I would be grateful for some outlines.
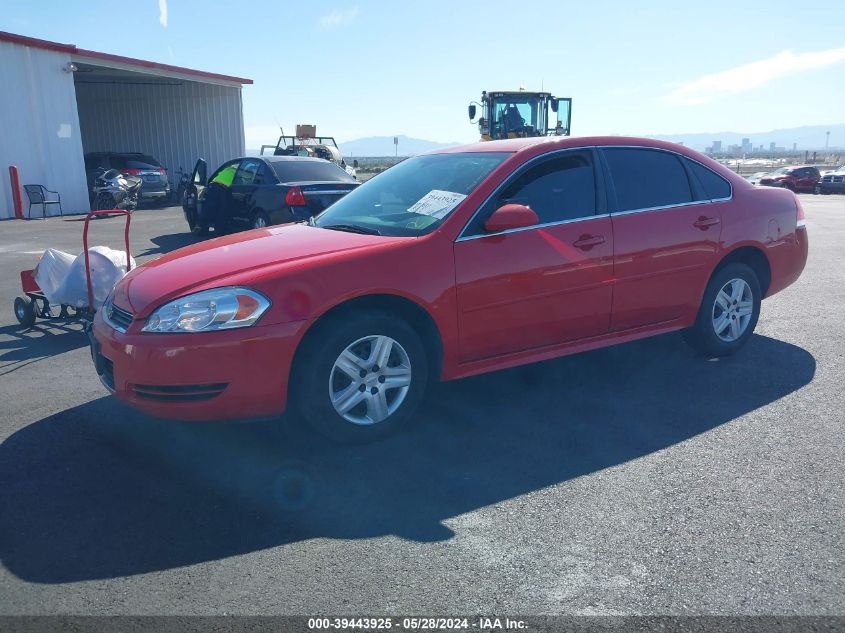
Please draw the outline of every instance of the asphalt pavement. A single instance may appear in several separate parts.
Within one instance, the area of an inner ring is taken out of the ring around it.
[[[508,614],[845,614],[845,343],[845,196],[804,196],[811,253],[804,275],[790,288],[764,302],[758,331],[739,355],[715,362],[699,358],[674,334],[437,386],[427,398],[414,431],[367,447],[338,447],[303,429],[292,417],[251,424],[185,423],[157,420],[131,411],[109,397],[96,379],[79,325],[68,321],[21,332],[11,312],[20,270],[32,268],[45,246],[80,251],[82,222],[75,218],[0,223],[0,614]],[[132,250],[141,262],[194,241],[177,209],[139,210],[133,217]],[[120,247],[121,219],[94,221],[91,243]]]

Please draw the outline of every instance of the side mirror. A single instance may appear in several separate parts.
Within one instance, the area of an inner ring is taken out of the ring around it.
[[[554,98],[552,99],[551,100],[551,108],[553,112],[557,113],[559,108],[559,103],[558,99]]]
[[[471,103],[468,107],[468,113],[470,121],[474,120],[475,119],[477,110],[476,109],[476,105],[472,104]]]
[[[536,213],[527,206],[519,204],[505,204],[497,209],[493,213],[487,220],[484,225],[485,230],[491,233],[520,228],[530,227],[539,223],[539,219]]]

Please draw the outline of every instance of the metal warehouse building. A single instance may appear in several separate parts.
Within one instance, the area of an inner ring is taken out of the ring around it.
[[[13,164],[19,168],[21,185],[40,184],[61,194],[63,211],[72,213],[90,210],[83,155],[92,152],[140,152],[154,156],[167,168],[172,187],[178,180],[177,169],[191,170],[198,156],[206,159],[211,169],[233,157],[244,155],[244,132],[241,88],[251,80],[80,49],[73,45],[35,39],[0,31],[0,198],[0,218],[15,217],[8,167]],[[53,204],[48,213],[59,214]],[[24,212],[29,207],[24,195]]]

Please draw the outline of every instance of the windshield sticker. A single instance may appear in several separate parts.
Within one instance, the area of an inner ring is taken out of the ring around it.
[[[466,195],[447,191],[437,190],[432,190],[408,209],[408,212],[431,216],[437,219],[441,219],[449,213],[462,201],[467,197]]]

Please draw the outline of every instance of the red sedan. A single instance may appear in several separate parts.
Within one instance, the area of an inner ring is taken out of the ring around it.
[[[223,419],[279,414],[291,403],[320,430],[335,438],[365,441],[410,423],[430,381],[459,378],[678,330],[702,354],[718,356],[735,353],[752,336],[763,300],[794,282],[804,269],[808,246],[803,211],[795,195],[786,189],[756,188],[717,163],[687,148],[653,140],[615,137],[557,138],[499,140],[450,149],[408,159],[359,187],[308,223],[253,230],[184,248],[134,269],[120,282],[94,321],[92,343],[97,372],[114,395],[149,414],[182,419]]]

